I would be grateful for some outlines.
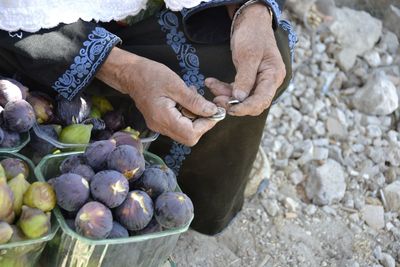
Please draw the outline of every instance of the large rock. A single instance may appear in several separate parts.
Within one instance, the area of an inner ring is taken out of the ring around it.
[[[341,66],[344,70],[349,70],[354,65],[356,56],[364,54],[367,51],[371,50],[378,41],[382,33],[382,23],[380,20],[376,19],[366,12],[353,10],[345,7],[336,10],[336,19],[330,26],[330,30],[336,38],[338,43],[341,45],[342,49],[337,55],[337,57]]]
[[[329,205],[333,203],[341,200],[344,196],[346,188],[345,176],[341,165],[337,162],[329,158],[326,163],[319,167],[315,168],[312,174],[307,180],[306,187],[306,191],[307,197],[311,200],[316,204],[321,205]]]
[[[400,181],[396,181],[392,183],[384,188],[384,193],[387,203],[388,207],[391,211],[395,211],[400,212]]]
[[[398,107],[399,101],[396,89],[394,85],[386,75],[382,72],[377,72],[373,74],[364,87],[357,91],[353,98],[353,103],[356,108],[360,111],[368,114],[377,115],[388,115],[395,111]]]

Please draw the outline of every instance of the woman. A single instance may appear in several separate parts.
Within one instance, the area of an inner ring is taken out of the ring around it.
[[[291,74],[291,53],[296,39],[288,23],[279,19],[284,1],[267,0],[253,1],[232,0],[190,1],[165,1],[166,9],[164,3],[149,0],[146,10],[138,13],[146,4],[146,0],[128,1],[98,1],[94,3],[81,0],[56,2],[48,0],[24,1],[0,0],[0,73],[11,75],[15,73],[30,87],[59,94],[70,100],[82,91],[99,90],[104,94],[112,90],[130,96],[144,117],[149,128],[163,135],[151,146],[150,150],[163,157],[165,161],[178,175],[179,183],[184,192],[193,200],[196,214],[191,227],[202,233],[212,235],[223,230],[242,207],[244,188],[259,145],[269,106],[287,87]],[[226,108],[228,115],[221,123],[206,118],[217,113],[217,105]],[[181,106],[200,117],[192,121],[181,114],[177,106]],[[241,102],[232,106],[227,102],[233,98]]]

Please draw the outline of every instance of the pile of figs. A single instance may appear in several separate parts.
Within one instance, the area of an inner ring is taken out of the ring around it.
[[[36,121],[34,109],[27,100],[29,94],[28,89],[17,81],[12,79],[0,78],[0,148],[12,148],[18,146],[21,142],[20,134],[29,131]]]
[[[10,243],[23,240],[39,238],[48,234],[51,228],[50,217],[50,213],[56,204],[56,196],[52,186],[45,182],[35,182],[30,184],[27,180],[30,170],[26,162],[18,158],[5,158],[0,163],[0,244]]]
[[[75,154],[64,159],[59,167],[60,175],[49,180],[55,191],[58,205],[61,209],[69,227],[82,236],[93,239],[119,238],[146,234],[183,226],[188,224],[193,216],[193,205],[191,201],[185,194],[175,191],[177,184],[176,176],[171,169],[164,165],[150,165],[146,163],[141,147],[134,143],[126,136],[113,139],[96,141],[87,146],[85,152]]]

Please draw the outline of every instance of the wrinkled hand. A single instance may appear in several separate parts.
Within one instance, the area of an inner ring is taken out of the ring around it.
[[[277,46],[269,12],[266,6],[262,4],[253,4],[244,9],[235,22],[233,35],[231,39],[231,46],[233,62],[235,66],[237,73],[235,77],[235,81],[231,84],[224,83],[214,78],[207,78],[205,82],[207,87],[216,95],[214,102],[227,109],[229,114],[235,116],[241,116],[250,115],[255,116],[259,115],[270,106],[277,89],[282,83],[286,74],[285,66]],[[234,106],[230,106],[226,103],[232,98],[239,100],[243,102]]]
[[[193,113],[203,117],[208,117],[213,115],[217,112],[217,108],[215,104],[206,100],[194,90],[189,89],[180,77],[166,66],[157,62],[141,57],[135,55],[117,48],[114,48],[103,66],[98,73],[97,77],[117,90],[125,94],[129,94],[145,118],[147,126],[152,130],[168,136],[173,139],[185,145],[192,146],[196,144],[202,135],[215,126],[216,122],[204,118],[200,118],[193,121],[183,116],[177,109],[177,103]]]

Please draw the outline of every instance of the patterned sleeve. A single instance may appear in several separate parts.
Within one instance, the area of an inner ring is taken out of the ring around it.
[[[121,41],[120,38],[94,23],[80,21],[66,25],[59,25],[58,27],[47,30],[41,30],[35,33],[19,32],[12,32],[0,31],[0,72],[8,75],[17,74],[23,80],[28,80],[39,86],[45,91],[55,92],[70,100],[90,83],[113,47]]]
[[[230,32],[231,20],[226,11],[226,5],[235,4],[242,4],[246,2],[246,0],[213,0],[208,2],[204,2],[194,8],[181,10],[185,29],[187,35],[192,41],[200,43],[216,43],[223,42],[229,39]],[[282,10],[285,0],[259,0],[263,3],[270,7],[274,14],[274,28],[279,24]],[[218,27],[214,26],[218,24]]]

